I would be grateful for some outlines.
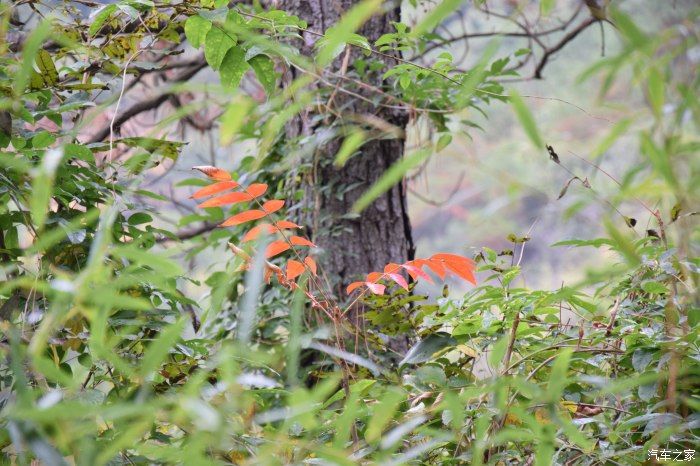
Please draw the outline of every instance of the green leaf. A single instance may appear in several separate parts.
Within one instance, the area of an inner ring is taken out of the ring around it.
[[[547,16],[550,12],[552,9],[554,5],[556,0],[541,0],[540,5],[540,10],[543,16]]]
[[[452,135],[449,133],[445,133],[441,135],[440,136],[436,144],[436,152],[439,152],[446,148],[452,141]]]
[[[650,103],[655,116],[661,118],[664,101],[664,81],[661,73],[656,66],[650,68],[648,79],[648,94]]]
[[[206,35],[204,46],[205,46],[204,51],[206,61],[214,70],[218,70],[225,56],[229,50],[236,45],[237,41],[235,37],[230,33],[223,30],[221,26],[215,24]]]
[[[430,360],[433,354],[447,347],[458,344],[456,340],[448,334],[443,332],[439,332],[430,335],[420,341],[411,348],[399,364],[399,366],[407,364],[416,364]]]
[[[509,342],[509,335],[505,335],[500,338],[491,346],[490,351],[488,357],[488,361],[491,368],[495,370],[500,368],[506,352]]]
[[[564,348],[553,362],[550,374],[549,381],[547,388],[547,398],[550,403],[558,403],[564,390],[569,383],[568,376],[568,369],[573,352],[573,348]]]
[[[652,294],[659,294],[659,295],[668,293],[668,289],[664,284],[654,281],[646,281],[641,284],[641,288],[646,292]]]
[[[219,132],[221,145],[225,146],[231,143],[235,138],[254,104],[250,98],[243,96],[238,96],[227,107],[220,119],[220,128]]]
[[[237,88],[246,71],[250,69],[250,65],[245,61],[245,51],[240,47],[236,46],[228,50],[221,63],[220,72],[222,85],[228,87]]]
[[[35,61],[40,73],[40,76],[44,84],[50,86],[56,84],[58,80],[58,73],[50,54],[45,49],[40,49],[37,53]]]
[[[415,152],[394,163],[388,170],[386,170],[379,180],[358,199],[352,208],[353,211],[359,213],[372,203],[376,199],[389,190],[396,184],[401,181],[406,173],[410,170],[419,166],[431,153],[429,150],[423,149]]]
[[[103,7],[95,16],[93,21],[88,30],[88,34],[93,37],[101,28],[104,24],[117,9],[117,4],[110,4]]]
[[[337,23],[327,30],[322,41],[320,41],[320,49],[316,56],[316,61],[320,67],[328,65],[342,50],[343,45],[353,38],[354,33],[375,13],[382,3],[381,0],[363,0],[352,7]]]
[[[532,114],[516,91],[511,91],[510,97],[512,105],[517,117],[521,124],[526,134],[530,140],[537,149],[543,149],[545,146],[540,135],[535,121]]]
[[[634,120],[631,118],[625,118],[615,123],[609,132],[590,154],[591,158],[596,159],[605,153],[613,144],[616,140],[626,132],[630,125]]]
[[[212,27],[212,22],[198,15],[196,15],[188,18],[185,23],[184,28],[186,38],[194,48],[199,48],[204,42],[208,32],[209,32]]]
[[[640,148],[642,153],[648,157],[653,167],[666,181],[671,187],[675,187],[678,185],[678,181],[674,173],[674,169],[670,159],[669,153],[658,146],[653,140],[649,133],[645,131],[640,133]]]
[[[179,319],[178,321],[164,329],[154,341],[149,345],[139,366],[139,372],[144,378],[153,372],[157,370],[164,361],[171,349],[180,338],[185,324],[185,319]]]
[[[369,419],[365,433],[365,439],[371,443],[379,440],[384,429],[392,419],[400,404],[406,397],[403,391],[397,388],[389,388],[378,403],[374,408],[372,414]]]
[[[22,94],[26,88],[34,72],[35,59],[44,41],[51,33],[51,24],[47,21],[41,21],[29,35],[24,42],[22,50],[22,64],[19,72],[14,75],[13,80],[13,85],[16,95]]]
[[[431,9],[430,13],[418,24],[412,29],[412,35],[416,36],[433,30],[448,16],[457,11],[463,2],[463,0],[444,0],[438,5]]]
[[[273,94],[276,86],[276,78],[273,61],[266,55],[260,54],[250,59],[249,64],[253,69],[259,81],[265,90],[268,96]]]
[[[42,162],[34,178],[32,186],[32,191],[30,199],[30,213],[36,229],[39,230],[43,227],[48,212],[49,204],[54,185],[55,173],[63,157],[63,151],[60,149],[48,150],[43,156]]]
[[[54,135],[46,131],[41,131],[32,137],[32,147],[35,149],[42,149],[46,148],[52,144],[57,140]]]
[[[334,164],[336,167],[340,167],[344,166],[348,159],[355,154],[365,141],[367,136],[364,131],[357,129],[352,132],[345,137],[339,150],[335,157]]]

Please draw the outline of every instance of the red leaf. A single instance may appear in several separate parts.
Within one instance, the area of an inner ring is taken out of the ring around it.
[[[250,221],[255,220],[262,218],[266,216],[265,212],[261,210],[249,210],[233,216],[224,221],[220,226],[224,227],[242,224]]]
[[[305,271],[305,267],[302,263],[295,260],[290,259],[287,263],[286,274],[288,280],[293,280],[300,275]]]
[[[305,257],[304,262],[308,267],[315,276],[317,273],[317,265],[314,259],[310,257]]]
[[[359,282],[354,282],[349,285],[346,290],[348,294],[352,293],[356,289],[362,286],[367,286],[369,290],[375,294],[383,295],[386,288],[384,285],[375,283],[366,282],[358,281]]]
[[[231,180],[230,174],[226,171],[222,169],[216,167],[210,166],[194,166],[193,169],[197,170],[203,173],[211,179],[219,181],[226,181]]]
[[[291,244],[297,246],[304,246],[315,247],[316,245],[307,239],[299,236],[292,236],[290,239]]]
[[[282,230],[283,229],[292,229],[301,228],[301,227],[293,222],[283,220],[276,222],[275,225],[278,229]]]
[[[388,273],[387,275],[396,283],[407,291],[408,291],[408,284],[405,279],[404,277],[399,274],[395,273]]]
[[[378,295],[383,295],[386,288],[385,285],[374,283],[367,282],[365,283],[371,292]]]
[[[420,259],[413,261],[422,265],[424,264],[432,270],[441,280],[445,278],[447,273],[442,261],[430,259]]]
[[[246,201],[252,200],[252,197],[248,193],[242,192],[233,192],[209,199],[198,206],[201,208],[215,207],[225,205],[234,204]]]
[[[246,233],[242,239],[242,242],[246,242],[254,240],[258,238],[263,231],[265,231],[270,234],[277,230],[270,224],[263,223],[258,225],[257,225],[252,228]]]
[[[269,200],[264,203],[262,207],[263,209],[266,213],[270,214],[277,211],[283,207],[285,202],[284,200]]]
[[[379,280],[385,275],[379,272],[372,272],[367,275],[366,280],[368,282],[376,283]]]
[[[400,265],[395,263],[388,263],[384,268],[384,273],[395,273],[399,271],[400,267]]]
[[[474,284],[476,284],[476,280],[474,274],[475,267],[474,263],[471,259],[457,255],[440,253],[431,256],[431,259],[443,261],[445,266],[453,273],[461,278]]]
[[[191,199],[196,199],[207,196],[238,187],[240,185],[234,181],[221,181],[205,187],[195,192],[191,197]]]
[[[275,241],[269,244],[266,249],[265,255],[267,259],[271,258],[277,255],[290,249],[290,245],[285,241]]]
[[[244,189],[246,193],[253,197],[251,198],[256,198],[262,195],[266,192],[268,188],[268,184],[257,183],[251,185]]]
[[[419,267],[413,265],[412,260],[402,265],[403,268],[407,271],[414,281],[418,281],[418,277],[423,278],[431,283],[434,283],[430,276],[426,273]]]
[[[346,291],[349,295],[350,294],[355,290],[360,287],[365,285],[365,282],[361,281],[357,281],[352,283],[347,286]]]

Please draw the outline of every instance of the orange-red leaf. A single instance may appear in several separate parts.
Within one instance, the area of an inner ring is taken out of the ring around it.
[[[442,261],[435,260],[431,259],[422,259],[414,261],[422,265],[424,264],[432,270],[441,280],[445,278],[447,273]]]
[[[277,211],[283,207],[285,201],[283,200],[269,200],[264,203],[262,207],[265,212],[269,214],[270,214]]]
[[[266,192],[268,188],[267,184],[260,183],[256,183],[251,185],[246,188],[245,189],[245,193],[246,192],[252,196],[252,198],[256,198],[262,195]]]
[[[401,275],[397,273],[388,273],[387,275],[396,283],[407,291],[408,291],[408,284],[405,278]]]
[[[375,283],[379,280],[385,275],[379,272],[370,272],[366,277],[366,281],[369,282]]]
[[[352,283],[347,286],[346,291],[349,295],[350,294],[355,290],[360,287],[365,285],[365,282],[361,281],[357,281]]]
[[[474,263],[471,259],[457,255],[440,253],[432,256],[431,259],[443,261],[448,270],[461,278],[474,284],[476,284],[476,280],[474,274],[475,267]]]
[[[396,273],[400,270],[400,265],[395,263],[388,263],[384,268],[384,273]]]
[[[194,166],[193,169],[197,170],[205,174],[211,179],[219,181],[226,181],[231,180],[230,174],[226,171],[222,169],[212,166]]]
[[[195,192],[191,197],[192,199],[196,199],[208,196],[224,191],[235,188],[239,186],[237,182],[233,181],[221,181],[205,187]]]
[[[276,222],[275,225],[278,229],[282,230],[283,229],[291,229],[302,228],[294,222],[283,220],[280,221]]]
[[[305,257],[304,262],[308,267],[315,276],[317,273],[317,265],[314,259],[310,257]]]
[[[291,236],[290,241],[293,245],[298,246],[304,246],[315,247],[316,245],[307,239],[299,236]]]
[[[366,285],[372,293],[379,295],[383,295],[386,288],[385,285],[380,284],[376,283],[372,283],[366,282]]]
[[[224,221],[220,226],[224,227],[242,224],[250,221],[255,220],[262,218],[266,216],[265,212],[261,210],[249,210],[233,216]]]
[[[219,206],[239,203],[252,200],[252,197],[248,193],[242,192],[233,192],[209,199],[198,206],[201,208],[215,207]]]
[[[304,272],[305,268],[304,264],[295,260],[291,259],[287,262],[286,275],[288,280],[293,280]]]
[[[419,267],[415,265],[411,261],[401,265],[407,271],[414,281],[418,281],[418,278],[423,278],[431,283],[434,283],[430,276],[426,273]]]
[[[270,234],[277,230],[270,224],[263,223],[258,225],[257,225],[252,228],[246,233],[242,239],[242,242],[246,242],[254,240],[258,238],[263,231],[265,231]]]
[[[385,285],[380,284],[376,283],[357,281],[359,282],[354,282],[349,285],[346,290],[348,294],[352,293],[356,289],[362,286],[367,286],[370,291],[375,294],[380,295],[384,294],[385,289],[386,289]]]
[[[268,259],[288,250],[290,246],[288,242],[279,240],[280,241],[275,241],[269,244],[266,249],[265,255]]]

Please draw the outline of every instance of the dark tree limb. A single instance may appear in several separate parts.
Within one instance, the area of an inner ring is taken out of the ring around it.
[[[542,73],[550,57],[562,49],[570,42],[576,38],[576,37],[590,26],[599,21],[596,19],[592,17],[585,20],[574,29],[567,34],[557,43],[554,46],[546,48],[544,53],[535,69],[533,77],[536,79],[542,79]]]
[[[114,121],[113,127],[115,132],[118,132],[121,127],[128,121],[134,117],[144,112],[156,109],[168,100],[170,95],[167,91],[150,99],[144,100],[135,104],[118,116]],[[174,83],[187,81],[207,66],[206,61],[202,58],[195,66],[180,73],[170,81]],[[110,135],[110,126],[107,125],[94,134],[87,142],[92,143],[103,141]]]
[[[200,235],[211,231],[217,228],[218,224],[211,224],[207,223],[195,229],[178,232],[174,234],[176,239],[167,236],[163,236],[156,239],[156,243],[164,243],[177,240],[184,241],[196,237]]]

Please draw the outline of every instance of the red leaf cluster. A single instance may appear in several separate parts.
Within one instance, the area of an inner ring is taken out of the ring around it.
[[[285,204],[284,200],[273,199],[262,202],[257,200],[267,192],[268,185],[263,183],[257,183],[244,187],[232,179],[229,173],[222,169],[211,166],[198,166],[193,168],[203,173],[213,180],[218,182],[197,190],[191,197],[197,199],[213,196],[198,205],[202,208],[206,208],[226,206],[247,202],[255,202],[259,208],[246,210],[230,217],[219,225],[223,227],[239,225],[265,218],[280,210]],[[285,272],[275,265],[267,263],[266,272],[267,281],[274,273],[282,283],[290,288],[296,284],[292,282],[306,270],[316,276],[317,270],[316,262],[310,257],[305,257],[302,262],[290,259],[287,263]],[[267,247],[265,253],[266,259],[271,259],[297,246],[316,247],[313,243],[304,237],[295,235],[289,236],[282,234],[283,239],[272,241]],[[260,223],[252,227],[243,235],[242,242],[248,242],[257,239],[263,232],[267,234],[282,233],[285,230],[301,228],[292,221],[280,220],[273,223]],[[244,259],[246,268],[252,257],[239,248],[232,246],[232,250]]]
[[[192,199],[210,197],[198,206],[204,208],[225,206],[247,202],[254,203],[256,207],[236,214],[226,219],[220,226],[229,226],[240,225],[269,217],[284,207],[285,201],[276,199],[262,201],[258,199],[267,192],[268,185],[259,183],[244,187],[232,179],[229,173],[219,168],[210,166],[199,166],[193,168],[203,173],[216,182],[197,191],[192,195]],[[425,259],[417,259],[400,264],[393,263],[387,264],[382,272],[370,272],[364,280],[351,283],[347,288],[347,294],[363,287],[374,294],[383,295],[389,283],[393,283],[408,291],[409,285],[404,272],[414,281],[421,279],[433,282],[426,269],[444,281],[449,273],[476,285],[474,273],[475,265],[471,259],[454,254],[440,253]],[[299,288],[295,280],[307,270],[314,276],[318,273],[316,262],[309,256],[302,258],[295,247],[316,247],[314,243],[302,236],[284,234],[284,230],[295,230],[301,227],[287,219],[256,224],[243,235],[242,242],[248,242],[259,238],[262,233],[277,235],[282,239],[275,239],[267,245],[265,252],[266,259],[271,259],[290,250],[294,251],[298,260],[289,259],[284,270],[270,262],[266,262],[265,278],[269,282],[270,276],[275,275],[281,284],[290,289]],[[246,269],[252,259],[248,253],[234,245],[230,245],[233,252],[243,259]],[[328,303],[324,306],[307,290],[303,290],[315,306],[328,311]]]
[[[346,290],[348,294],[362,287],[366,287],[371,293],[383,295],[387,287],[379,281],[392,282],[408,291],[408,284],[401,272],[405,271],[415,282],[422,278],[432,283],[431,277],[424,271],[425,266],[443,281],[449,273],[473,284],[477,283],[474,275],[475,265],[471,259],[454,254],[438,253],[426,259],[417,259],[401,264],[390,263],[386,265],[383,272],[370,272],[364,280],[351,283]]]

